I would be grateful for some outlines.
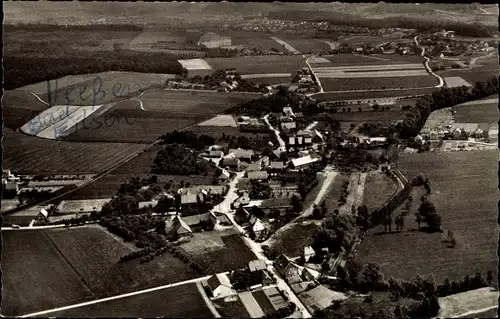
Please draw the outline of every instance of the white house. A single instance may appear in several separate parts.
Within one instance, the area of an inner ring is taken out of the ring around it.
[[[207,284],[214,298],[224,298],[231,295],[235,294],[235,291],[232,286],[229,279],[226,274],[218,274],[214,275],[208,279]]]
[[[292,164],[294,168],[302,168],[307,166],[320,160],[319,158],[314,158],[309,155],[298,158],[292,159]]]
[[[306,246],[308,247],[304,247],[304,258],[306,263],[312,258],[315,256],[315,252],[313,248],[310,246]]]

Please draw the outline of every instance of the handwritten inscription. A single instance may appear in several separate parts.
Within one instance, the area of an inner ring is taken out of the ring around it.
[[[124,99],[115,103],[125,102],[132,93],[147,89],[146,87],[142,88],[136,83],[124,83],[116,82],[111,86],[109,90],[104,90],[103,81],[101,77],[97,76],[91,80],[76,86],[69,86],[59,89],[59,80],[47,81],[47,94],[50,105],[57,105],[56,101],[61,101],[61,96],[65,107],[53,112],[47,112],[44,114],[34,114],[28,121],[27,126],[28,134],[37,135],[50,126],[53,130],[54,138],[64,137],[70,133],[68,129],[72,132],[79,130],[86,130],[108,128],[120,123],[125,123],[132,126],[136,121],[136,119],[117,112],[106,112],[101,116],[92,116],[92,118],[86,118],[95,112],[100,112],[99,108],[108,106],[103,106],[106,100],[109,101],[119,99]],[[88,106],[74,106],[83,103]],[[137,101],[137,107],[140,111],[140,106]]]

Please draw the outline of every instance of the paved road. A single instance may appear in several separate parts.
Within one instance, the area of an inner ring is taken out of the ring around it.
[[[275,134],[278,141],[280,145],[280,147],[278,148],[281,152],[285,152],[286,150],[286,145],[280,135],[280,132],[272,126],[271,125],[268,120],[269,114],[267,114],[262,118],[266,124]]]
[[[322,86],[319,78],[314,72],[313,68],[310,66],[309,61],[310,57],[308,57],[305,61],[311,73],[312,74],[313,74],[317,81],[317,83],[319,87],[320,91],[315,93],[323,93],[324,91],[323,87]]]

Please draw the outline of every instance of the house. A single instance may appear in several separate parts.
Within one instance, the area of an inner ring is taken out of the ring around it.
[[[292,285],[291,286],[292,290],[296,293],[294,294],[299,294],[305,291],[310,289],[311,286],[315,286],[316,284],[312,281],[308,281],[310,282],[304,281],[306,282],[299,282]]]
[[[198,204],[198,202],[202,202],[204,201],[204,197],[202,193],[194,194],[189,193],[181,195],[181,205],[186,206]]]
[[[266,215],[268,215],[272,213],[278,213],[283,216],[291,212],[293,208],[291,204],[291,200],[287,198],[280,198],[278,199],[268,199],[263,201],[259,207],[264,213]]]
[[[181,217],[180,218],[183,222],[193,230],[193,228],[201,224],[202,223],[210,222],[214,225],[217,224],[217,217],[214,212],[209,212],[207,213]]]
[[[237,158],[226,157],[222,159],[222,164],[221,166],[230,168],[234,169],[238,169],[240,166],[240,160]]]
[[[299,266],[292,262],[291,262],[285,267],[284,272],[284,276],[287,282],[291,285],[301,282],[302,280],[300,276],[301,272],[301,270]]]
[[[245,191],[250,190],[251,186],[251,183],[249,178],[241,178],[238,182],[237,189],[238,187],[238,191],[242,192]]]
[[[462,133],[462,130],[459,128],[455,128],[452,132],[453,138],[455,139],[459,139]]]
[[[38,218],[43,220],[47,220],[49,216],[49,214],[46,209],[42,208],[41,208],[39,213],[37,217]]]
[[[206,191],[206,195],[210,194],[215,195],[223,195],[227,192],[227,187],[224,185],[195,185],[197,186],[192,186],[188,188],[184,188],[182,191],[182,194],[198,194],[203,191]]]
[[[210,150],[208,153],[208,157],[215,158],[222,158],[224,156],[224,152],[220,150]]]
[[[260,180],[258,181],[266,180],[268,179],[268,175],[267,171],[251,171],[246,173],[249,180]]]
[[[230,174],[227,170],[223,169],[222,170],[222,171],[220,175],[218,176],[218,180],[224,181],[230,179]]]
[[[257,162],[255,163],[250,163],[247,168],[247,172],[258,171],[262,170],[261,169],[261,164]]]
[[[226,274],[217,274],[210,277],[207,281],[207,285],[211,292],[214,298],[223,298],[227,297],[236,293],[232,286],[229,279]]]
[[[292,108],[288,106],[286,107],[284,107],[283,110],[282,109],[284,115],[291,116],[295,117],[295,115]]]
[[[483,135],[484,131],[480,128],[478,128],[473,132],[473,136],[477,138],[483,137]]]
[[[157,206],[158,202],[157,200],[153,200],[149,201],[142,201],[138,203],[138,207],[139,209],[148,208],[153,208]]]
[[[282,122],[280,125],[282,130],[285,132],[288,132],[294,129],[296,129],[296,122]]]
[[[243,195],[241,196],[237,199],[231,204],[232,208],[237,208],[243,205],[246,205],[250,203],[249,193],[247,191],[243,191]]]
[[[251,227],[251,231],[252,235],[256,238],[260,237],[265,230],[266,230],[266,226],[263,224],[261,220],[254,215],[251,215],[249,220]]]
[[[249,268],[251,272],[259,271],[261,270],[265,270],[267,267],[267,265],[265,261],[261,259],[256,259],[258,260],[253,260],[249,262]]]
[[[277,184],[270,184],[271,193],[271,197],[274,198],[290,198],[290,199],[295,195],[297,195],[300,199],[300,196],[298,192],[298,185],[296,184],[289,184],[285,185]]]
[[[275,173],[283,171],[285,168],[285,166],[283,162],[281,161],[272,161],[267,168],[267,171],[271,173]]]
[[[251,212],[252,208],[250,207],[246,207],[240,206],[240,207],[236,209],[234,217],[235,221],[240,225],[242,225],[249,221],[252,215]]]
[[[253,150],[246,150],[239,148],[237,149],[230,149],[229,152],[230,154],[234,154],[235,158],[239,159],[240,160],[245,160],[250,161],[252,157],[254,154]]]
[[[316,256],[314,249],[310,246],[306,246],[308,247],[304,247],[304,249],[303,253],[304,259],[306,263],[312,258]]]
[[[168,238],[169,237],[177,237],[190,236],[192,233],[190,226],[185,223],[178,215],[174,215],[176,216],[171,216],[166,220],[165,221],[165,232]]]
[[[316,162],[320,161],[320,158],[314,157],[310,156],[312,155],[309,155],[298,158],[292,159],[291,164],[292,162],[292,167],[296,169],[300,169],[305,168]]]
[[[304,267],[302,270],[300,275],[303,281],[313,281],[320,276],[320,273],[314,270]]]
[[[309,151],[307,150],[302,150],[298,152],[298,154],[301,158],[302,157],[310,155]]]
[[[274,308],[274,309],[278,310],[287,307],[289,304],[283,297],[282,293],[275,287],[270,287],[272,288],[263,289],[263,291],[267,298],[271,303]]]
[[[300,293],[298,297],[310,312],[313,312],[318,310],[322,310],[330,306],[334,300],[343,300],[347,298],[344,294],[337,292],[331,290],[322,285],[319,285],[314,288]]]

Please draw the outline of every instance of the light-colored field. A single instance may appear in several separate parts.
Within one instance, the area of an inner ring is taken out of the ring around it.
[[[236,127],[238,126],[234,118],[230,115],[219,115],[207,121],[197,124],[200,126],[213,126],[232,127]]]
[[[364,203],[367,207],[369,212],[379,208],[394,194],[397,189],[396,183],[389,177],[380,171],[371,171],[367,174],[365,187],[364,190]]]
[[[441,130],[446,130],[447,126],[451,126],[454,122],[453,116],[451,108],[445,108],[439,110],[433,111],[428,117],[422,129],[421,128],[421,133],[426,133],[437,132]]]
[[[294,54],[301,54],[301,52],[299,51],[291,45],[285,41],[276,37],[271,37],[271,39],[272,39],[277,42],[277,43],[285,48],[290,52]]]
[[[387,90],[387,96],[391,94],[390,90],[399,90],[391,93],[395,96],[398,91],[403,91],[407,89],[429,88],[433,85],[437,84],[437,79],[428,74],[420,76],[379,77],[365,78],[361,77],[351,78],[325,78],[321,79],[322,86],[326,92],[334,91],[334,92],[364,90]],[[361,96],[354,93],[355,97]],[[373,94],[373,98],[376,98],[376,94]],[[369,97],[369,92],[365,92]]]
[[[453,87],[457,87],[465,85],[466,86],[470,87],[472,86],[471,84],[460,77],[445,77],[444,80],[447,86],[451,88]]]
[[[224,243],[221,238],[212,234],[208,233],[195,233],[190,241],[185,243],[181,245],[182,249],[191,254],[201,254],[205,252],[212,251],[216,251],[225,247]]]
[[[292,39],[288,36],[284,35],[283,38],[287,43],[300,52],[304,54],[325,52],[331,49],[329,45],[323,41],[316,39],[305,38],[299,39]]]
[[[323,57],[314,56],[310,58],[309,61],[310,64],[331,64],[331,61]]]
[[[489,287],[482,288],[439,298],[440,309],[438,315],[441,318],[452,318],[456,316],[476,310],[490,307],[498,305],[498,301],[499,295],[497,291]]]
[[[202,59],[187,59],[185,60],[178,60],[178,61],[182,66],[188,70],[209,70],[213,68],[204,60]]]
[[[381,64],[379,65],[396,64],[421,63],[423,64],[424,60],[422,57],[418,56],[392,55],[377,54],[369,55],[342,54],[341,54],[337,54],[333,55],[327,55],[323,57],[327,59],[334,65],[337,66],[364,65],[372,65]]]
[[[104,199],[82,200],[64,200],[56,207],[56,212],[61,213],[76,213],[82,211],[88,212],[93,210],[97,211],[97,212],[101,210],[102,206],[107,203],[112,199],[110,198],[106,198]]]
[[[417,77],[426,76],[429,74],[424,70],[405,70],[383,71],[372,71],[352,72],[339,70],[329,69],[315,69],[315,73],[320,79],[327,78],[355,78],[359,79],[368,78],[378,78],[401,77]]]

